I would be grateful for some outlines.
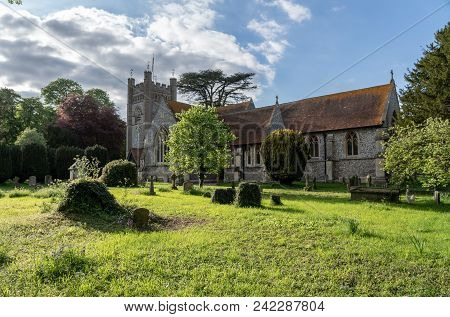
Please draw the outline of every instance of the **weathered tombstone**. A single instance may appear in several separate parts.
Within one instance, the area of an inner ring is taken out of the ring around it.
[[[406,192],[405,194],[407,203],[409,203],[410,204],[415,202],[415,195],[411,194],[410,192],[409,185],[407,185],[406,188]]]
[[[30,176],[29,179],[29,186],[34,187],[37,185],[36,178],[36,176]]]
[[[16,187],[20,186],[19,185],[20,178],[16,176],[13,178],[13,180],[14,186]]]
[[[434,201],[436,204],[440,204],[440,192],[436,190],[434,192],[433,198],[434,196]]]
[[[149,218],[150,213],[148,209],[142,208],[138,208],[134,210],[133,211],[133,225],[138,228],[145,228],[148,224],[149,220],[150,216]]]
[[[193,183],[190,181],[185,181],[183,185],[183,188],[184,192],[188,192],[192,190],[193,186]]]
[[[177,190],[176,182],[177,176],[174,174],[172,174],[171,178],[172,182],[172,185],[171,189],[173,190]]]
[[[274,205],[282,205],[281,198],[281,196],[277,195],[271,195],[271,204]]]
[[[49,185],[53,182],[52,177],[51,175],[46,175],[45,178],[45,184],[48,185]]]
[[[150,196],[155,196],[156,194],[154,186],[154,180],[153,176],[150,176],[150,185],[149,192]]]
[[[371,187],[372,185],[372,178],[370,174],[368,175],[367,176],[367,187]]]

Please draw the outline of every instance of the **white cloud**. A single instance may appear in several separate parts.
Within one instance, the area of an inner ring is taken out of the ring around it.
[[[258,83],[271,83],[275,75],[273,67],[259,61],[249,48],[241,46],[234,36],[215,30],[214,25],[217,14],[212,8],[213,0],[185,0],[180,3],[161,1],[156,3],[156,14],[139,19],[135,19],[93,8],[77,7],[66,10],[58,11],[43,17],[36,16],[24,10],[19,12],[36,25],[31,23],[18,14],[0,5],[0,70],[0,83],[16,90],[26,95],[35,92],[52,80],[59,77],[67,77],[77,80],[86,88],[97,87],[107,90],[124,113],[126,93],[125,83],[131,67],[135,70],[137,80],[141,80],[143,71],[148,60],[156,53],[156,70],[158,81],[167,82],[173,68],[177,74],[208,68],[222,68],[225,72],[248,71],[256,72]],[[74,50],[91,59],[94,63],[74,52]],[[62,40],[64,44],[60,43],[55,37]],[[38,28],[46,29],[47,33]]]
[[[264,20],[266,19],[260,20],[253,19],[248,23],[247,28],[253,31],[261,36],[265,39],[273,39],[285,33],[285,27],[281,25],[277,22],[274,20]]]
[[[300,23],[307,20],[311,20],[312,16],[310,9],[304,6],[297,3],[293,0],[257,0],[266,5],[271,6],[275,6],[285,12],[291,20],[295,21]]]
[[[276,63],[276,62],[280,60],[283,55],[285,48],[289,45],[287,41],[285,40],[279,41],[275,41],[270,40],[262,42],[259,44],[249,44],[249,46],[252,50],[257,51],[263,54],[267,59],[270,64]]]

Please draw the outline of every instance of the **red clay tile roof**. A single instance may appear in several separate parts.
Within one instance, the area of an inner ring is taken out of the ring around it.
[[[304,132],[316,132],[355,128],[374,126],[383,124],[383,115],[391,92],[394,86],[390,84],[372,87],[312,98],[297,101],[280,105],[282,114],[286,128],[297,130]]]
[[[383,121],[383,115],[391,92],[395,86],[388,84],[385,85],[327,95],[281,104],[280,107],[285,127],[303,132],[317,132],[375,126],[381,125]],[[220,117],[230,126],[232,131],[238,138],[234,143],[236,145],[261,143],[269,129],[270,119],[275,106],[270,106],[236,113],[219,113]]]
[[[216,111],[220,114],[226,114],[239,112],[248,110],[255,109],[254,102],[253,104],[252,98],[248,100],[240,103],[233,104],[229,104],[223,107],[218,107]]]
[[[168,101],[167,103],[169,107],[174,114],[180,113],[183,111],[188,110],[191,106],[191,105],[184,103],[176,101]]]

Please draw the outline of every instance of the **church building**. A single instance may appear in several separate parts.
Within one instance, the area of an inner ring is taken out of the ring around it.
[[[392,78],[388,84],[284,103],[279,103],[277,96],[275,104],[256,108],[252,100],[217,108],[218,115],[230,128],[237,138],[232,145],[233,158],[224,174],[225,181],[247,180],[252,181],[265,181],[269,180],[264,168],[260,151],[262,141],[267,134],[278,129],[290,129],[302,132],[305,136],[310,148],[310,157],[305,170],[310,179],[315,178],[319,181],[337,181],[357,175],[364,181],[369,174],[375,182],[384,182],[383,161],[381,157],[383,136],[385,131],[393,125],[400,110],[395,83]],[[151,176],[156,176],[159,180],[169,181],[171,174],[165,162],[165,155],[168,150],[166,143],[170,126],[177,122],[176,114],[188,109],[190,105],[177,101],[177,78],[171,78],[169,86],[154,81],[151,73],[148,69],[144,74],[144,82],[137,85],[132,77],[128,79],[127,126],[127,146],[128,159],[133,161],[138,165],[140,179],[144,180]],[[185,175],[185,179],[196,177],[192,175]]]

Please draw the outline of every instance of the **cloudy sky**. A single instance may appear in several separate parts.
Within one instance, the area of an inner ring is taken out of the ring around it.
[[[131,0],[124,1],[92,0],[77,1],[25,0],[22,6],[7,5],[5,0],[0,0],[0,85],[12,88],[24,95],[36,95],[46,83],[59,77],[71,78],[79,82],[86,88],[97,87],[107,90],[123,111],[125,103],[126,91],[125,83],[132,67],[138,81],[142,80],[144,70],[152,55],[156,55],[156,73],[158,81],[167,82],[174,68],[177,74],[209,68],[221,68],[227,72],[246,71],[255,72],[259,88],[253,95],[257,106],[273,104],[276,94],[284,102],[346,90],[387,83],[390,78],[389,72],[393,68],[398,86],[404,86],[403,74],[420,56],[424,46],[432,40],[434,32],[445,25],[450,15],[449,1],[436,0],[418,1],[404,0],[379,0],[375,1],[343,0]]]

